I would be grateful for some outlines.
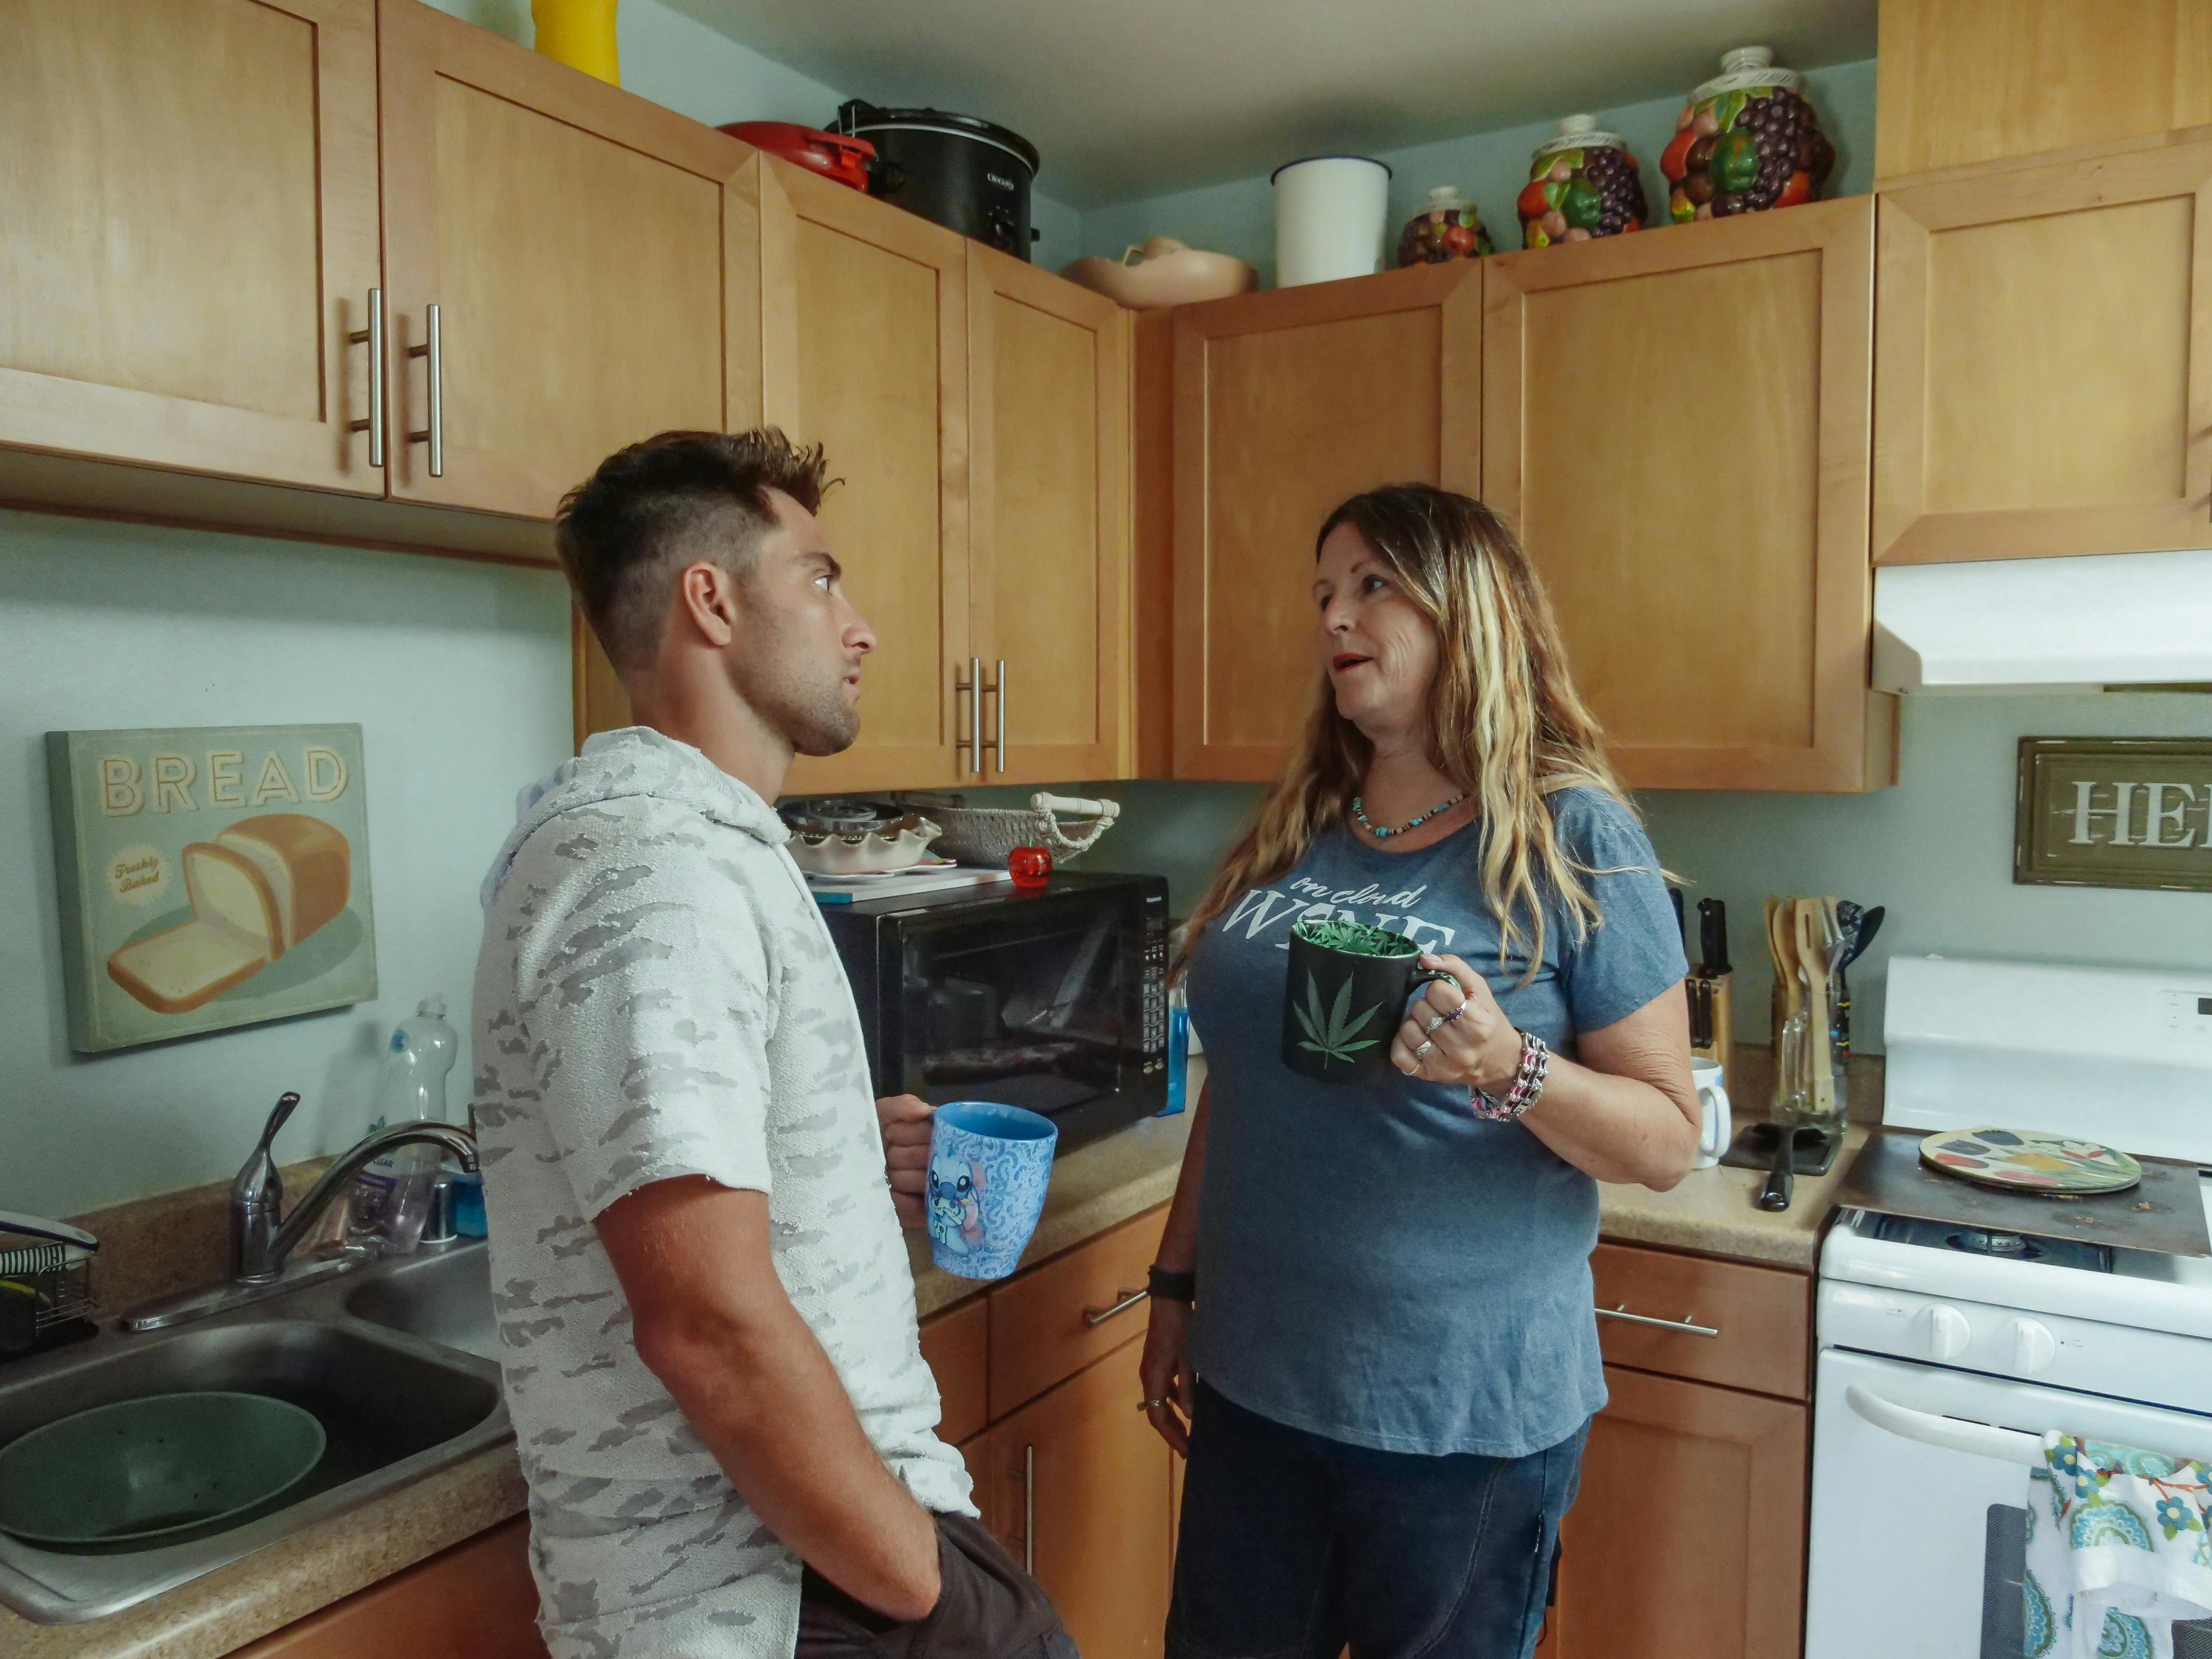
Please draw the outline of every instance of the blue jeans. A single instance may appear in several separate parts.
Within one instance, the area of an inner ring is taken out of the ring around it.
[[[1559,1523],[1574,1499],[1587,1426],[1549,1449],[1521,1459],[1395,1453],[1360,1448],[1273,1422],[1236,1405],[1200,1382],[1192,1431],[1166,1646],[1169,1659],[1334,1659],[1348,1644],[1352,1659],[1528,1659],[1542,1630]]]

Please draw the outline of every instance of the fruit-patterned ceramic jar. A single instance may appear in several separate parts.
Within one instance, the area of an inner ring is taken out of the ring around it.
[[[1486,256],[1495,250],[1474,204],[1452,185],[1431,188],[1426,204],[1407,222],[1398,246],[1397,263],[1401,267]]]
[[[1669,188],[1668,215],[1676,222],[1727,216],[1796,204],[1817,198],[1834,164],[1834,149],[1820,131],[1813,107],[1803,95],[1802,76],[1774,66],[1771,50],[1763,46],[1730,50],[1722,59],[1723,74],[1697,88],[1678,118],[1676,133],[1661,158],[1661,170]]]
[[[1527,248],[1639,230],[1646,220],[1646,205],[1637,161],[1620,136],[1598,130],[1592,116],[1574,114],[1559,122],[1559,135],[1534,151],[1529,182],[1516,202]]]

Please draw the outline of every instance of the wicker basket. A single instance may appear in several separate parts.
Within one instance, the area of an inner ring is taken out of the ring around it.
[[[908,795],[902,799],[943,828],[933,850],[968,865],[1005,869],[1014,848],[1039,845],[1051,851],[1056,866],[1067,864],[1088,850],[1116,819],[1120,808],[1115,801],[1060,797],[1042,792],[1031,797],[1029,809],[972,807],[959,804],[958,797]],[[1064,828],[1059,818],[1062,816],[1087,822]]]

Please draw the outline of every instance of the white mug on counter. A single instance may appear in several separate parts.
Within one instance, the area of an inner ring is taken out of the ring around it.
[[[1701,1109],[1699,1146],[1693,1167],[1702,1169],[1716,1166],[1733,1139],[1731,1104],[1724,1086],[1724,1067],[1717,1060],[1693,1060],[1692,1068],[1693,1084]]]

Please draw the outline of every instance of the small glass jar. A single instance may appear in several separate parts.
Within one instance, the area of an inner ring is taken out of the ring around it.
[[[1405,225],[1398,245],[1397,264],[1402,267],[1480,257],[1494,252],[1493,242],[1481,222],[1475,205],[1454,185],[1432,187],[1426,204]]]
[[[1772,51],[1764,46],[1732,49],[1722,59],[1723,74],[1697,88],[1678,117],[1676,134],[1662,155],[1660,167],[1669,190],[1668,215],[1674,222],[1723,217],[1793,205],[1817,198],[1834,165],[1835,155],[1803,93],[1802,75],[1774,66]]]
[[[1647,210],[1638,161],[1620,135],[1600,130],[1592,116],[1579,113],[1559,120],[1557,137],[1539,146],[1533,155],[1528,181],[1515,204],[1522,228],[1524,247],[1532,248],[1640,230],[1645,223]]]
[[[1053,859],[1050,851],[1042,846],[1030,845],[1013,848],[1009,855],[1008,870],[1015,886],[1024,890],[1037,890],[1046,886],[1053,868]]]

